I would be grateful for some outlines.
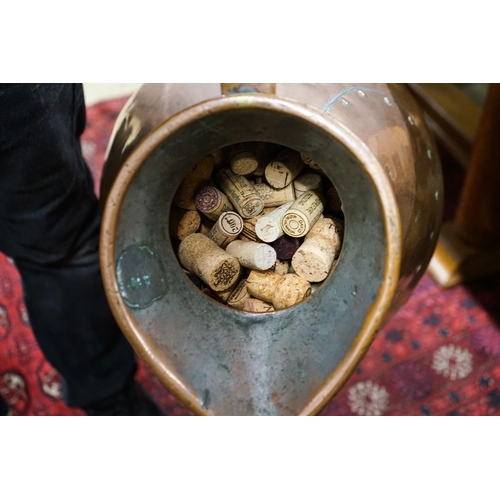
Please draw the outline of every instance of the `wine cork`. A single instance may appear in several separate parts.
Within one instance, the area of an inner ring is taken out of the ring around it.
[[[259,299],[249,297],[245,302],[242,310],[246,312],[259,313],[267,313],[275,311],[274,307],[270,304],[266,302]]]
[[[255,225],[255,232],[259,239],[267,243],[275,241],[284,234],[282,227],[282,218],[286,211],[290,208],[294,201],[285,204],[263,216],[259,217]]]
[[[310,157],[302,153],[301,154],[301,158],[303,161],[305,163],[311,168],[318,170],[322,169],[321,168],[318,164],[313,161]]]
[[[235,212],[229,211],[221,214],[219,218],[210,231],[207,236],[221,248],[225,248],[227,244],[236,239],[243,229],[243,220],[240,215]]]
[[[249,219],[245,219],[243,229],[240,235],[240,240],[246,241],[261,242],[257,235],[255,231],[255,226],[260,217],[269,213],[274,209],[272,208],[264,208],[262,212],[257,216]]]
[[[323,210],[323,205],[317,194],[311,191],[306,191],[301,197],[297,199],[284,215],[282,221],[282,225],[284,232],[290,236],[296,237],[300,237],[305,235],[319,218]]]
[[[201,222],[200,227],[198,232],[207,236],[210,231],[214,224],[215,223],[203,214],[200,214]]]
[[[264,176],[265,170],[267,166],[276,156],[283,148],[283,147],[277,144],[265,142],[257,142],[256,144],[255,153],[258,160],[258,167],[253,173],[254,176]]]
[[[275,265],[273,269],[275,273],[284,276],[288,273],[289,265],[288,261],[280,259],[277,259]]]
[[[306,240],[313,236],[318,235],[331,241],[335,245],[336,251],[336,257],[339,254],[342,240],[343,239],[344,225],[341,220],[333,217],[320,217],[306,236],[305,239]]]
[[[196,211],[187,211],[173,207],[171,208],[169,219],[169,230],[171,237],[176,238],[181,241],[191,234],[197,232],[201,224],[201,219],[200,214]]]
[[[272,245],[276,252],[278,258],[283,260],[287,260],[291,259],[302,243],[302,239],[295,238],[285,234],[277,239]]]
[[[172,201],[173,206],[190,210],[196,210],[195,194],[208,182],[212,175],[214,160],[212,156],[208,156],[196,164],[194,168],[190,170],[181,183],[174,196],[173,203]]]
[[[239,280],[241,276],[241,268],[240,270],[240,274],[234,284],[226,290],[218,292],[214,292],[219,298],[222,303],[226,304],[229,298],[238,284]]]
[[[301,175],[294,180],[293,184],[296,198],[298,198],[306,192],[309,191],[314,191],[319,196],[321,195],[322,179],[321,175],[312,173]]]
[[[292,306],[302,302],[305,298],[311,294],[311,285],[307,280],[295,274],[287,274],[281,282],[277,286],[274,294],[272,303],[275,310],[281,310]]]
[[[273,187],[277,189],[281,189],[289,185],[300,173],[304,166],[304,164],[299,153],[293,150],[286,148],[281,151],[267,166],[265,170],[265,176],[268,183]]]
[[[247,279],[247,290],[253,297],[272,303],[273,297],[278,284],[282,282],[284,278],[284,276],[279,275],[272,271],[255,271],[251,271]]]
[[[234,174],[231,170],[226,168],[217,172],[216,178],[223,192],[225,193],[236,210],[243,218],[251,218],[262,212],[264,204],[260,196],[255,189],[245,177]]]
[[[193,272],[209,286],[214,292],[226,290],[232,286],[238,279],[240,271],[240,265],[237,259],[220,248],[206,236],[199,233],[195,233],[190,235],[182,241],[179,247],[179,259],[182,265],[189,271]]]
[[[276,261],[276,252],[273,247],[264,243],[237,241],[233,241],[227,246],[226,251],[231,255],[237,258],[241,265],[249,269],[266,270],[272,267]]]
[[[246,288],[247,280],[243,278],[236,286],[231,293],[227,300],[227,305],[235,309],[243,310],[245,302],[250,296]]]
[[[269,303],[259,299],[254,299],[253,297],[249,297],[243,305],[242,311],[254,313],[259,313],[274,312],[275,310],[272,304]]]
[[[325,203],[326,209],[336,215],[342,214],[342,205],[339,194],[334,186],[333,186],[326,191],[325,198]]]
[[[342,231],[338,224],[332,218],[323,218],[313,227],[303,243],[292,258],[292,265],[297,275],[301,276],[310,282],[321,282],[327,278],[332,267],[334,260],[340,252]]]
[[[253,143],[249,142],[244,142],[229,146],[227,149],[227,155],[231,169],[236,175],[247,175],[255,171],[258,166],[258,160],[255,155],[254,151],[255,147]]]
[[[206,186],[197,193],[195,198],[196,208],[210,219],[216,222],[222,213],[228,211],[233,211],[234,209],[225,194],[220,191],[216,188],[212,186]]]
[[[288,202],[296,200],[295,191],[292,183],[286,187],[282,189],[276,189],[264,183],[256,183],[254,187],[261,197],[264,203],[264,207],[275,207],[280,206]]]

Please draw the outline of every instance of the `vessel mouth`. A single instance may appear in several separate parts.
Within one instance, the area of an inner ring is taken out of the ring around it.
[[[316,386],[311,400],[294,400],[295,412],[308,414],[318,412],[327,393],[330,398],[341,388],[374,338],[390,306],[399,276],[401,241],[400,221],[393,190],[384,170],[371,152],[359,138],[334,118],[317,109],[292,100],[264,94],[238,94],[206,101],[178,113],[157,127],[131,153],[116,179],[107,201],[101,231],[101,263],[107,296],[114,314],[130,342],[153,370],[157,377],[194,411],[204,413],[198,399],[198,379],[182,382],[181,372],[197,370],[193,357],[172,354],[191,351],[200,355],[216,351],[230,363],[245,362],[248,370],[255,369],[245,357],[245,338],[252,344],[261,338],[260,349],[265,349],[267,358],[295,366],[297,355],[315,374]],[[168,217],[174,194],[182,180],[193,165],[213,151],[232,144],[249,141],[271,142],[302,152],[320,165],[340,194],[345,218],[345,231],[342,251],[335,271],[319,290],[302,303],[283,311],[259,315],[230,310],[203,296],[190,284],[180,268],[168,235]],[[154,257],[154,271],[159,277],[153,298],[136,307],[124,298],[118,265],[127,251],[138,246],[147,247]],[[286,392],[272,376],[266,383],[286,399]],[[230,393],[231,380],[222,372],[218,383]],[[270,332],[280,332],[272,346],[264,341]],[[295,356],[288,360],[281,359],[279,349],[285,348]],[[196,348],[185,339],[197,338]],[[182,336],[172,335],[172,329],[184,332]],[[291,403],[284,401],[278,404],[289,409]],[[234,414],[236,410],[226,407],[227,412]]]

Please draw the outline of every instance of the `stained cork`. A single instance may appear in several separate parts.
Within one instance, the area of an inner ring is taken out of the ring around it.
[[[273,271],[277,274],[284,276],[288,273],[289,265],[288,261],[277,258]]]
[[[273,296],[273,305],[276,310],[281,310],[292,306],[302,302],[305,298],[311,294],[311,285],[307,280],[295,274],[287,274],[284,278],[278,285]]]
[[[340,252],[341,246],[342,228],[340,222],[329,218],[323,218],[316,223],[306,237],[304,242],[297,251],[292,259],[292,265],[297,275],[298,275],[310,282],[320,282],[324,280],[328,277],[334,261]]]
[[[250,295],[246,288],[247,280],[243,279],[236,286],[231,293],[227,300],[227,305],[235,309],[243,310],[245,302],[250,296]]]
[[[251,297],[245,300],[242,310],[246,312],[259,313],[268,313],[276,311],[272,305],[259,299],[253,298]]]
[[[214,160],[212,156],[208,156],[196,164],[194,168],[190,170],[182,181],[174,196],[172,205],[179,208],[183,208],[189,210],[196,210],[195,195],[202,187],[208,183],[212,175]]]
[[[179,259],[183,267],[194,273],[201,279],[213,290],[217,292],[223,291],[229,288],[238,280],[240,271],[240,265],[237,259],[220,248],[206,236],[199,233],[196,233],[189,236],[180,243],[179,250]]]
[[[195,198],[196,208],[210,219],[216,221],[223,212],[233,211],[234,209],[225,194],[213,186],[206,186],[197,193]]]
[[[288,202],[296,200],[295,190],[292,183],[286,187],[282,189],[276,189],[264,183],[256,183],[254,187],[261,197],[264,203],[264,207],[278,207]]]
[[[294,202],[291,201],[260,217],[255,224],[255,232],[259,239],[267,243],[274,242],[284,234],[282,227],[282,217]]]
[[[251,218],[261,213],[264,208],[264,204],[260,196],[253,185],[243,176],[234,174],[231,170],[226,168],[217,172],[216,179],[221,189],[226,195],[238,213],[244,218]]]
[[[240,274],[238,278],[233,285],[226,290],[218,292],[212,292],[214,293],[219,297],[222,303],[226,304],[229,298],[238,284],[239,279],[240,280],[241,275],[241,271],[240,269]]]
[[[271,268],[276,263],[276,252],[273,247],[264,243],[238,241],[240,240],[229,243],[226,249],[227,252],[237,258],[240,264],[246,268],[260,270],[266,270]]]
[[[244,142],[229,146],[227,149],[227,155],[231,169],[236,175],[248,175],[256,170],[259,162],[255,154],[255,144],[248,142]]]
[[[260,271],[252,270],[247,278],[247,291],[254,297],[272,303],[274,294],[279,283],[281,283],[285,277],[278,274],[272,271]]]
[[[299,175],[304,166],[304,164],[299,153],[291,149],[285,148],[268,164],[265,170],[265,176],[268,183],[273,187],[277,189],[282,189],[292,183],[295,178]]]
[[[177,207],[172,207],[170,212],[169,221],[169,230],[171,237],[175,238],[181,241],[191,234],[197,232],[201,224],[201,219],[200,214],[196,211],[191,211],[175,208]]]
[[[215,223],[208,234],[208,238],[215,242],[219,247],[224,248],[240,234],[243,228],[243,220],[240,215],[235,212],[229,211],[221,214],[219,218]]]
[[[323,211],[323,204],[317,194],[312,191],[308,191],[297,199],[284,215],[282,219],[282,225],[284,232],[290,236],[297,237],[305,236],[318,219]]]
[[[283,260],[287,260],[291,259],[302,243],[302,239],[292,237],[288,235],[284,234],[274,242],[272,245],[276,252],[278,258]]]

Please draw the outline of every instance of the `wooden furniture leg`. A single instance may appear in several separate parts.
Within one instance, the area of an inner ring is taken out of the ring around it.
[[[428,269],[435,280],[443,287],[449,287],[461,282],[468,281],[500,271],[500,100],[500,84],[491,84],[472,152],[471,159],[461,196],[455,220],[444,224],[439,239],[438,244]]]

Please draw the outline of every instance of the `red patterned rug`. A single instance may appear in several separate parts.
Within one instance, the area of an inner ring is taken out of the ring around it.
[[[408,303],[381,331],[358,369],[345,387],[321,415],[500,415],[500,330],[497,325],[500,320],[500,275],[486,279],[469,286],[459,286],[442,291],[426,274]],[[66,407],[62,400],[59,375],[44,358],[33,336],[23,301],[19,275],[9,259],[0,253],[0,393],[8,401],[14,415],[83,415],[81,411]],[[127,99],[115,99],[88,108],[87,128],[82,141],[83,150],[98,187],[106,148],[115,120]],[[138,380],[168,415],[190,415],[189,411],[168,392],[140,362]],[[448,159],[443,159],[447,202],[445,217],[451,218],[463,175]]]

